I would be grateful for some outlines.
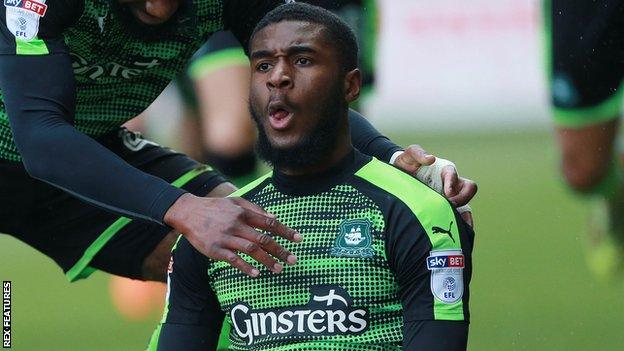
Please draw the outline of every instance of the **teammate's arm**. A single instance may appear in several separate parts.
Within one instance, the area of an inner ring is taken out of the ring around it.
[[[28,173],[32,176],[64,190],[94,205],[122,215],[169,225],[187,237],[204,254],[215,259],[228,261],[248,274],[254,275],[254,268],[238,258],[235,251],[254,251],[254,258],[258,257],[262,263],[274,261],[268,255],[293,263],[294,257],[280,246],[269,236],[254,229],[258,227],[293,241],[296,233],[284,226],[257,206],[240,199],[220,199],[196,197],[170,185],[161,179],[142,172],[128,164],[116,155],[74,127],[75,84],[69,51],[63,40],[62,31],[80,17],[82,0],[51,0],[46,3],[47,9],[43,17],[14,8],[23,1],[5,2],[5,6],[0,7],[0,88],[14,139]]]
[[[181,237],[173,252],[169,270],[168,293],[165,310],[161,323],[153,334],[149,349],[151,351],[185,350],[196,351],[215,350],[217,347],[224,315],[219,306],[218,301],[209,284],[207,272],[209,261],[192,247],[187,240]]]
[[[468,305],[469,286],[471,275],[471,255],[474,235],[471,229],[451,207],[445,200],[439,208],[435,208],[441,203],[428,203],[422,198],[422,207],[431,206],[418,214],[427,217],[418,219],[413,211],[418,205],[412,204],[411,209],[404,205],[397,206],[389,215],[387,227],[388,238],[387,249],[390,264],[394,271],[399,285],[399,292],[403,307],[404,325],[404,335],[403,346],[406,350],[417,349],[448,351],[466,350],[468,337],[469,314]],[[438,257],[438,266],[426,263],[431,257]],[[456,257],[452,264],[448,264],[450,255]],[[443,271],[451,268],[455,271]],[[462,257],[461,263],[457,257]],[[437,275],[432,279],[432,273]]]

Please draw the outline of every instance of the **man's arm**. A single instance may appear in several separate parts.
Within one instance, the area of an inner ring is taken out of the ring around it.
[[[360,114],[354,110],[350,109],[349,112],[349,123],[352,143],[356,149],[365,154],[376,157],[376,158],[386,162],[390,162],[391,157],[397,152],[404,149],[394,143],[375,129],[373,125],[369,122]]]
[[[216,350],[223,321],[224,315],[219,306],[218,301],[209,284],[207,272],[209,261],[192,247],[187,240],[181,238],[174,249],[169,267],[168,294],[163,319],[153,335],[150,343],[149,350],[163,351],[184,349],[190,351]]]
[[[469,317],[468,302],[472,263],[471,257],[474,235],[471,229],[452,208],[449,203],[438,196],[423,196],[418,200],[407,200],[408,193],[405,198],[401,199],[404,203],[396,203],[388,217],[386,230],[388,234],[387,249],[390,264],[394,271],[399,285],[399,295],[402,301],[404,321],[404,335],[403,346],[406,350],[417,349],[448,351],[466,350],[467,345]]]
[[[285,227],[259,207],[241,199],[220,199],[196,197],[170,185],[161,179],[142,172],[128,164],[116,155],[74,127],[75,83],[69,52],[62,35],[63,29],[80,17],[82,0],[49,0],[43,17],[22,13],[24,9],[14,7],[23,2],[11,2],[14,6],[0,6],[0,88],[16,145],[30,175],[64,190],[94,205],[122,215],[169,225],[187,237],[204,254],[215,259],[224,260],[252,275],[257,271],[237,256],[236,252],[254,250],[253,256],[273,269],[274,264],[269,255],[294,264],[295,258],[275,242],[273,238],[254,229],[259,228],[295,241],[302,239],[296,232]]]
[[[69,50],[63,42],[62,31],[79,17],[82,11],[82,2],[75,0],[54,0],[46,2],[47,8],[42,17],[20,7],[6,6],[0,7],[0,86],[14,139],[28,173],[32,176],[67,191],[92,204],[123,215],[162,223],[165,212],[183,192],[158,178],[138,171],[92,139],[76,130],[73,125],[75,102],[75,85]]]
[[[14,139],[29,175],[60,188],[90,203],[121,215],[148,220],[162,224],[165,213],[173,202],[185,192],[170,185],[161,179],[142,172],[127,163],[91,138],[76,130],[73,124],[75,85],[69,56],[66,52],[46,55],[0,55],[0,84]]]

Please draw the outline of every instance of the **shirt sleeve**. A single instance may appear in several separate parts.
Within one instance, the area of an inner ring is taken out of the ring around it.
[[[248,46],[250,37],[258,22],[269,12],[276,7],[286,2],[283,0],[226,0],[224,4],[224,15],[225,29],[231,31],[241,44],[246,53],[248,54]]]
[[[0,55],[37,55],[61,53],[68,53],[62,35],[63,30],[73,24],[80,16],[84,8],[83,0],[49,0],[44,3],[39,0],[4,0],[4,6],[0,8]]]
[[[387,250],[390,264],[395,273],[399,288],[399,295],[403,304],[404,326],[404,348],[409,349],[423,348],[429,350],[465,350],[467,343],[469,312],[468,305],[472,263],[471,259],[474,235],[472,230],[446,200],[441,199],[427,206],[417,214],[408,206],[400,202],[396,202],[389,211],[386,230],[388,235]],[[443,338],[435,340],[436,334]],[[442,346],[443,339],[446,346]]]
[[[40,15],[19,7],[28,4],[27,0],[4,0],[16,6],[0,6],[0,88],[2,92],[2,100],[8,116],[15,143],[28,173],[32,176],[64,190],[91,204],[122,215],[162,223],[166,210],[185,192],[170,185],[161,179],[141,172],[89,137],[74,128],[75,88],[74,75],[68,51],[62,37],[62,30],[80,16],[68,1],[51,0],[45,4],[36,2],[41,6],[46,6]]]
[[[169,270],[167,301],[162,322],[153,339],[158,351],[178,350],[182,348],[189,351],[210,350],[215,350],[218,344],[219,336],[224,318],[224,314],[220,309],[217,298],[209,284],[207,273],[208,259],[195,250],[186,239],[181,237],[173,252]],[[150,350],[155,350],[151,345]]]
[[[352,142],[355,148],[366,155],[373,156],[382,161],[389,162],[394,153],[403,149],[394,143],[388,138],[383,135],[373,127],[371,123],[366,120],[363,116],[350,108],[349,113],[349,123]]]

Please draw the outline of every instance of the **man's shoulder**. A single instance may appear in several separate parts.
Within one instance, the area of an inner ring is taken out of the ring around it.
[[[359,184],[358,188],[374,200],[386,215],[398,218],[402,221],[407,220],[416,220],[422,223],[437,219],[446,222],[450,218],[454,218],[454,211],[447,199],[414,177],[388,164],[374,158],[358,170],[355,174]]]
[[[360,168],[355,174],[359,178],[374,186],[383,190],[400,199],[402,198],[409,197],[430,201],[437,203],[447,203],[446,199],[428,186],[417,179],[413,176],[408,174],[393,166],[372,157],[372,160]]]
[[[251,193],[265,186],[267,180],[269,180],[273,172],[269,172],[244,186],[228,196],[229,197],[242,197]]]

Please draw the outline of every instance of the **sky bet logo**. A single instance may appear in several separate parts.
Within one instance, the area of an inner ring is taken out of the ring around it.
[[[430,270],[440,268],[464,268],[464,257],[463,253],[458,255],[451,255],[429,256],[427,259],[427,268]]]
[[[43,3],[32,0],[4,0],[5,7],[11,7],[20,8],[34,13],[41,17],[44,16],[47,9],[47,5]]]

